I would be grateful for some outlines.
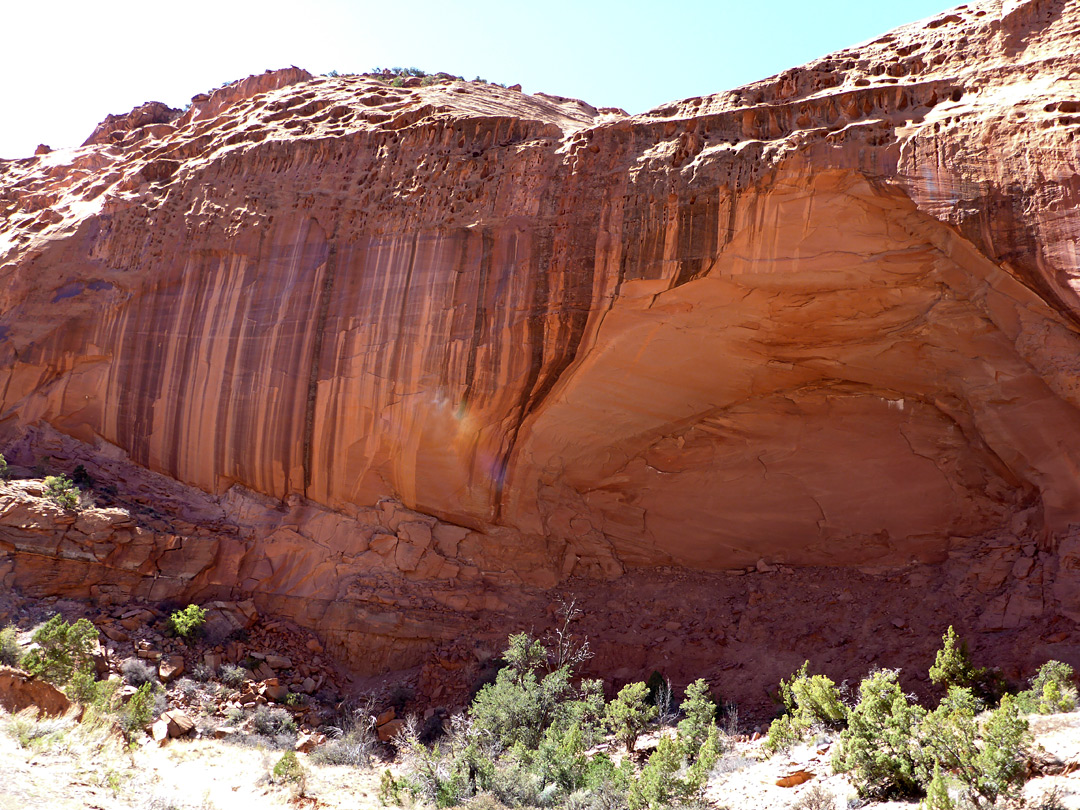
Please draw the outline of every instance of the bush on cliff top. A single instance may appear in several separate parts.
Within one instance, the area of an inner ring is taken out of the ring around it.
[[[44,480],[46,488],[46,496],[63,509],[73,510],[78,508],[80,491],[66,475],[48,475]]]

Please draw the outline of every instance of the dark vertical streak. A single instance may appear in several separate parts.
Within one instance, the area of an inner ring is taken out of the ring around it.
[[[493,251],[491,234],[485,230],[481,234],[482,243],[480,267],[474,314],[472,338],[470,342],[465,374],[465,387],[460,405],[461,410],[467,408],[473,394],[477,350],[485,330],[486,298],[488,281],[491,271],[492,255]]]
[[[392,385],[398,378],[398,370],[402,348],[411,280],[413,275],[419,237],[419,233],[414,233],[413,235],[406,275],[402,292],[401,306],[399,310],[398,327],[392,355],[388,377]]]
[[[316,322],[309,367],[309,377],[306,396],[303,442],[303,461],[304,491],[305,497],[311,484],[314,420],[319,378],[319,371],[325,326],[327,319],[336,273],[336,243],[331,235],[325,262],[325,270],[319,298]]]

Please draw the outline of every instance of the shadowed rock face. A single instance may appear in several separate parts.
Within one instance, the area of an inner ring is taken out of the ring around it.
[[[367,77],[313,78],[296,68],[252,77],[197,99],[186,113],[113,115],[83,147],[0,164],[0,408],[10,450],[32,464],[39,428],[57,432],[228,501],[236,487],[347,522],[388,496],[467,539],[449,550],[382,522],[394,538],[314,581],[279,574],[325,567],[328,551],[296,520],[287,556],[275,558],[267,521],[224,509],[247,543],[195,584],[253,592],[317,626],[325,614],[300,605],[306,598],[341,604],[345,580],[383,576],[445,586],[475,610],[498,609],[473,597],[499,586],[549,588],[569,578],[617,578],[632,570],[672,565],[704,572],[752,567],[760,559],[787,565],[893,568],[942,564],[956,548],[1034,546],[1060,573],[1035,584],[1018,616],[1077,614],[1071,559],[1080,553],[1080,300],[1080,139],[1080,5],[1064,0],[987,1],[924,21],[754,85],[628,117],[576,101],[460,81],[397,89]],[[993,580],[980,598],[1008,600],[1009,582]],[[452,635],[443,627],[416,646]]]

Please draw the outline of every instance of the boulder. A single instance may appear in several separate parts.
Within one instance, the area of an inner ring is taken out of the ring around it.
[[[38,709],[41,714],[51,716],[63,715],[70,709],[72,704],[65,694],[51,684],[24,671],[0,665],[0,706],[12,715],[31,707]]]
[[[379,714],[376,718],[376,726],[381,726],[396,718],[396,710],[392,707]]]
[[[183,736],[187,734],[195,728],[195,722],[185,711],[178,709],[174,709],[162,714],[158,720],[167,723],[167,733],[170,738],[175,738]]]
[[[405,726],[405,721],[401,719],[394,719],[378,727],[377,732],[379,740],[385,742],[392,740]]]
[[[295,750],[299,752],[308,753],[318,746],[324,744],[326,740],[325,735],[316,732],[311,734],[301,733],[298,737]]]
[[[151,724],[151,733],[152,739],[162,745],[169,737],[169,722],[163,718],[160,718]]]
[[[259,693],[267,699],[277,702],[283,702],[287,697],[289,693],[288,687],[282,684],[275,677],[267,680],[260,686]]]
[[[171,655],[159,661],[158,672],[159,677],[163,683],[167,683],[184,674],[185,670],[185,663],[183,657],[178,655]]]

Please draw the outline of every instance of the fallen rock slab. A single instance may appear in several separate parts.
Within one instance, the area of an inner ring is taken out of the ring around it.
[[[24,671],[8,667],[0,667],[0,705],[7,711],[14,714],[35,706],[43,715],[56,716],[65,714],[71,707],[71,702],[61,691],[51,684]]]
[[[158,672],[160,678],[163,683],[167,683],[180,676],[185,672],[185,663],[183,657],[174,655],[164,659],[159,663]]]
[[[195,726],[195,722],[188,714],[178,708],[164,713],[160,716],[159,721],[164,721],[167,725],[167,733],[170,738],[175,738],[183,736],[189,733]]]
[[[781,777],[777,779],[775,784],[780,787],[794,787],[802,784],[814,778],[815,775],[811,772],[806,770],[799,770]]]
[[[385,742],[389,741],[399,733],[404,727],[405,721],[401,719],[394,719],[378,727],[378,737],[380,741]]]

